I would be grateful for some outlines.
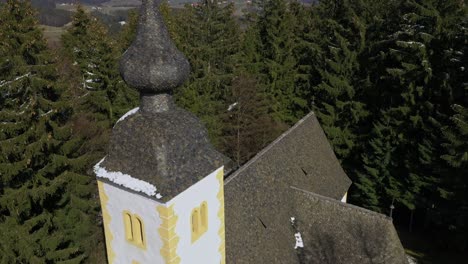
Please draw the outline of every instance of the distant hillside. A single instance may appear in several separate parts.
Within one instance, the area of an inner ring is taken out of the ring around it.
[[[44,25],[56,27],[61,27],[65,25],[70,22],[71,22],[73,12],[65,10],[63,10],[52,8],[38,8],[39,12],[38,13],[39,24]]]
[[[56,5],[54,4],[56,3],[55,0],[32,0],[31,2],[33,6],[33,7],[38,8],[54,9]]]

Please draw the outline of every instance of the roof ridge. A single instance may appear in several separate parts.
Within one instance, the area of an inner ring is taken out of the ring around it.
[[[271,143],[260,151],[254,157],[227,177],[224,182],[224,185],[226,185],[235,178],[244,170],[249,167],[249,166],[260,158],[269,150],[298,127],[307,119],[311,116],[315,115],[314,111],[312,111],[309,113],[297,122],[290,128],[282,134]]]
[[[362,213],[381,218],[388,221],[392,222],[392,218],[388,216],[371,210],[354,205],[343,202],[312,192],[293,186],[290,186],[290,188],[309,196],[312,196],[321,200],[339,205],[340,206],[352,209],[356,209]]]

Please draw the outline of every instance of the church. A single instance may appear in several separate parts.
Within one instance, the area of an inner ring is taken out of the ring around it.
[[[143,0],[136,39],[121,59],[121,73],[126,83],[140,91],[140,107],[127,112],[115,125],[107,155],[94,168],[97,179],[102,212],[108,262],[114,264],[178,264],[297,263],[360,263],[407,263],[405,254],[391,219],[387,216],[345,203],[351,182],[341,167],[314,113],[310,113],[240,168],[232,171],[229,167],[229,160],[211,146],[204,126],[194,115],[176,106],[171,95],[173,89],[181,85],[189,75],[190,67],[184,55],[174,46],[158,11],[156,0]]]

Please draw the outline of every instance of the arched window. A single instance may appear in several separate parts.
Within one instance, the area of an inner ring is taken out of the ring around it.
[[[137,246],[143,249],[146,249],[146,245],[144,229],[144,225],[142,220],[139,216],[135,214],[131,214],[130,212],[124,210],[123,215],[123,220],[125,232],[125,236],[126,240],[132,244]]]
[[[192,242],[193,242],[198,239],[199,229],[199,211],[197,208],[192,210],[191,219],[192,237]]]
[[[128,241],[133,241],[133,236],[132,221],[132,217],[130,213],[126,212],[124,212],[124,216],[123,214],[124,220],[125,236]]]
[[[203,201],[200,207],[201,225],[201,231],[202,233],[206,232],[206,231],[208,227],[208,212],[207,203]]]
[[[191,225],[192,241],[193,244],[196,241],[207,231],[208,227],[208,206],[206,202],[207,201],[205,201],[200,204],[200,206],[196,207],[192,210],[190,221]]]
[[[138,216],[134,215],[134,219],[133,217],[134,223],[133,227],[134,239],[135,243],[136,243],[139,245],[144,245],[145,239],[144,237],[143,224],[141,220]]]

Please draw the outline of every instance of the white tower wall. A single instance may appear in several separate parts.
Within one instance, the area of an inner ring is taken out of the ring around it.
[[[131,191],[98,180],[104,223],[108,261],[113,264],[142,264],[149,263],[154,264],[193,263],[214,264],[225,263],[224,238],[224,197],[223,168],[221,167],[164,204]],[[136,215],[142,220],[145,243],[144,248],[129,242],[126,238],[124,218],[124,212]],[[208,224],[206,230],[196,241],[192,241],[192,225],[191,218],[194,208],[200,208],[201,203],[206,203]]]

